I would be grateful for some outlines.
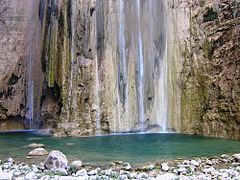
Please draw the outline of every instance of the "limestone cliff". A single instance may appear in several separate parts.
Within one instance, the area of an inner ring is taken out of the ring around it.
[[[182,77],[182,87],[183,91],[182,98],[182,130],[183,132],[200,134],[221,137],[227,137],[236,139],[240,139],[240,118],[239,114],[240,108],[240,89],[239,85],[240,69],[239,63],[240,51],[239,46],[240,48],[240,2],[235,0],[231,1],[222,1],[206,2],[202,1],[196,2],[191,6],[190,33],[190,47],[187,47],[184,53],[185,59],[183,66]]]
[[[30,0],[0,0],[0,43],[1,47],[0,64],[0,130],[30,128],[53,128],[58,135],[83,135],[102,134],[114,132],[145,131],[157,132],[162,131],[171,131],[239,139],[240,106],[239,101],[240,96],[239,83],[239,44],[240,40],[239,17],[239,1],[194,1],[170,0],[166,1],[152,0],[147,1],[137,0],[133,1],[115,0]]]

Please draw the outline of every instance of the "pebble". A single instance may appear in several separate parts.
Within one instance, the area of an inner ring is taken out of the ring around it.
[[[82,165],[82,162],[79,160],[75,161],[73,161],[70,166],[71,169],[76,170],[76,171],[81,169]]]
[[[190,164],[197,167],[200,165],[196,160],[190,160]]]
[[[124,163],[123,165],[125,170],[131,170],[132,166],[131,167],[130,163]]]
[[[170,168],[167,163],[162,163],[161,165],[161,169],[166,172],[169,171]]]
[[[86,170],[87,169],[82,169],[80,170],[79,170],[76,172],[76,176],[87,176],[88,174]]]

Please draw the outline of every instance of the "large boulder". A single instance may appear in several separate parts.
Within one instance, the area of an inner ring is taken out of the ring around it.
[[[57,150],[54,150],[50,152],[48,156],[44,162],[44,167],[47,169],[55,171],[60,171],[61,173],[64,169],[64,171],[68,169],[68,161],[66,157],[61,151]]]

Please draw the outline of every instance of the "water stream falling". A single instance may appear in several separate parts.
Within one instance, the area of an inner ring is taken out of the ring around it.
[[[117,92],[118,116],[118,121],[120,131],[122,129],[121,124],[125,123],[128,124],[128,119],[129,115],[128,108],[128,81],[127,62],[126,55],[125,26],[125,0],[119,0],[118,3],[119,22],[118,25],[118,47],[119,51],[118,68],[117,88]],[[120,110],[120,108],[123,112],[122,114]]]
[[[32,129],[33,127],[33,119],[34,101],[34,89],[33,72],[33,59],[32,48],[33,50],[32,42],[32,38],[34,37],[31,37],[30,42],[30,48],[28,60],[27,66],[28,71],[28,75],[27,92],[27,105],[26,103],[27,109],[26,118],[27,118],[29,129]]]
[[[137,88],[138,106],[138,118],[140,125],[140,129],[142,133],[144,130],[144,124],[145,120],[144,113],[144,64],[143,45],[142,40],[141,21],[141,13],[140,0],[138,0],[136,1],[137,11],[138,35],[137,34],[138,42],[138,54],[137,67],[138,65],[137,72],[137,84],[138,84]]]
[[[71,1],[71,33],[71,51],[70,68],[69,88],[68,93],[68,105],[69,109],[67,112],[67,119],[70,120],[75,118],[76,108],[76,98],[74,88],[74,84],[75,60],[75,35],[76,31],[75,27],[76,15],[76,3],[75,1]]]
[[[40,43],[41,45],[41,29],[42,31],[41,17],[40,15],[44,13],[45,9],[44,10],[45,4],[43,1],[31,1],[30,0],[29,5],[31,9],[31,15],[32,15],[28,25],[29,27],[28,32],[28,39],[29,47],[28,45],[27,66],[27,79],[26,77],[27,83],[27,89],[26,94],[27,92],[26,107],[26,124],[29,129],[36,129],[40,127],[41,126],[40,117],[40,107],[42,90],[42,86],[41,79],[42,81],[41,60],[41,52],[39,46]]]
[[[101,20],[98,19],[100,19],[103,12],[101,12],[101,5],[102,5],[100,1],[98,1],[97,0],[96,5],[98,12],[96,15],[96,20],[95,29],[96,27],[95,33],[96,47],[97,51],[95,54],[94,61],[95,59],[94,65],[95,63],[95,79],[94,84],[95,82],[94,97],[94,102],[93,107],[95,115],[95,135],[101,135],[101,124],[100,119],[101,121],[100,100],[100,91],[99,93],[101,86],[100,88],[99,75],[99,65],[98,63],[99,59],[98,44],[100,43],[99,40],[101,37],[101,30],[98,26],[100,25],[97,23],[101,23]],[[100,16],[98,15],[101,14]]]

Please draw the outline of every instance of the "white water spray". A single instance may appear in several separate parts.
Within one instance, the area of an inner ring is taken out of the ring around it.
[[[144,130],[144,94],[144,62],[143,47],[142,40],[141,23],[141,17],[140,4],[140,0],[137,0],[137,9],[138,27],[138,68],[139,66],[138,71],[138,100],[139,120],[141,131],[142,133]]]

